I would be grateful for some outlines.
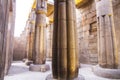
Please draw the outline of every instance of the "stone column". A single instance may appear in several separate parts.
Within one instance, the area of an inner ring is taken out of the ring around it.
[[[30,32],[28,25],[29,27],[29,21],[27,21],[27,25],[26,36],[26,58],[25,56],[26,60],[28,58],[29,50],[29,30]]]
[[[49,23],[47,29],[47,43],[46,41],[47,45],[47,60],[50,61],[52,60],[52,37],[53,33],[52,35],[53,31],[53,23]]]
[[[28,60],[32,60],[32,48],[31,50],[32,46],[31,48],[32,44],[32,39],[31,41],[32,36],[30,35],[32,35],[31,26],[28,34],[28,45],[29,43],[28,48],[28,55],[27,53]]]
[[[8,71],[11,65],[13,57],[13,51],[14,37],[14,32],[15,18],[15,8],[14,10],[15,6],[15,0],[13,3],[12,0],[10,2],[10,8],[9,13],[8,24],[7,37],[6,41],[7,39],[6,44],[6,55],[5,68],[5,75],[9,74],[8,73]]]
[[[26,62],[27,65],[31,65],[29,64],[33,63],[34,59],[34,42],[35,28],[35,20],[36,16],[35,15],[35,11],[36,10],[32,9],[30,15],[29,27],[28,36],[28,42],[27,40],[28,44],[28,48],[27,52],[28,50],[27,55],[28,60]]]
[[[5,67],[5,63],[6,51],[7,37],[8,24],[9,10],[9,2],[11,1],[7,0],[0,0],[0,80],[4,80],[4,75]]]
[[[30,51],[30,42],[31,44],[30,39],[30,22],[28,18],[27,24],[27,28],[26,35],[27,33],[26,40],[26,49],[27,47],[26,59],[22,60],[25,61],[26,66],[27,65],[29,65],[33,62],[31,61],[32,57]]]
[[[94,73],[100,76],[106,77],[109,78],[120,78],[120,69],[118,69],[118,55],[116,45],[115,35],[114,26],[113,18],[112,5],[111,0],[96,0],[96,5],[97,15],[98,29],[97,27],[98,31],[98,56],[99,66],[95,67],[94,69]],[[108,69],[110,70],[105,70]]]
[[[33,63],[33,54],[32,50],[33,42],[33,38],[32,34],[33,36],[32,29],[32,25],[31,27],[29,22],[29,26],[30,26],[28,31],[27,40],[27,60],[25,61],[26,65],[31,65],[29,64]]]
[[[48,65],[45,65],[46,60],[45,45],[45,35],[46,21],[47,6],[47,0],[37,0],[36,11],[36,18],[35,33],[35,60],[34,64],[36,65],[31,65],[30,68],[30,70],[35,71],[46,71],[48,69]]]
[[[34,61],[34,44],[35,32],[35,24],[36,18],[35,9],[32,9],[31,14],[31,22],[30,20],[31,28],[31,49],[32,57],[32,61]]]
[[[38,64],[45,64],[45,55],[44,50],[45,52],[44,47],[44,29],[46,25],[46,10],[47,12],[46,1],[44,0],[37,0],[37,5],[36,18],[36,59],[35,63]]]
[[[75,10],[75,5],[74,0],[54,0],[54,21],[53,36],[53,40],[52,57],[52,67],[53,79],[64,80],[75,80],[73,79],[78,78],[78,67],[79,67],[78,63],[78,59],[76,47],[76,29],[75,31],[76,27],[76,23]]]

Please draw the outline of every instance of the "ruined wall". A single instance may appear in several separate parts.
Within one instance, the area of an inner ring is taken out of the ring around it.
[[[114,17],[114,21],[115,29],[116,37],[117,43],[116,41],[118,50],[118,57],[119,67],[120,69],[120,0],[114,0],[112,1],[113,3],[113,9]]]
[[[27,54],[26,49],[27,51],[26,46],[26,38],[25,33],[24,31],[20,37],[15,37],[14,40],[14,44],[13,57],[14,62],[15,61],[20,60],[24,60],[22,59],[26,58]]]
[[[85,63],[96,64],[98,62],[98,58],[96,57],[98,57],[97,52],[97,30],[96,15],[95,4],[94,0],[92,0],[90,1],[78,9],[77,10],[77,25],[78,35],[79,47],[79,51],[80,61],[81,63]]]

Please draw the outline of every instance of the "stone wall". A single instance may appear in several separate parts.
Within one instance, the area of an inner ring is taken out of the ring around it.
[[[24,60],[22,59],[27,58],[27,53],[26,49],[27,51],[26,46],[26,38],[24,30],[23,33],[20,37],[15,37],[14,40],[14,44],[13,57],[14,62],[15,61],[20,60]]]
[[[117,42],[115,43],[117,43],[118,53],[118,60],[119,64],[118,65],[120,69],[120,0],[113,0],[113,6],[114,20],[115,30],[116,34],[116,38]]]
[[[97,52],[97,30],[96,15],[95,2],[92,0],[90,1],[88,1],[90,2],[84,5],[78,9],[77,10],[77,25],[78,35],[79,47],[79,51],[80,61],[81,63],[85,63],[96,64],[98,62],[98,58],[96,57],[98,57]]]

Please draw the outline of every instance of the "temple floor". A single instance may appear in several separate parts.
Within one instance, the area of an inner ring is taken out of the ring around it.
[[[52,73],[51,68],[50,71],[44,72],[35,72],[29,71],[29,67],[25,65],[22,61],[14,61],[12,64],[12,65],[7,76],[6,75],[4,80],[45,80],[48,75]],[[85,80],[120,80],[120,79],[112,79],[102,78],[97,76],[93,74],[92,69],[91,70],[92,65],[82,64],[81,63],[81,68],[79,70],[79,74],[83,76],[84,76]],[[49,64],[51,67],[51,62],[49,61],[48,60],[46,64]]]

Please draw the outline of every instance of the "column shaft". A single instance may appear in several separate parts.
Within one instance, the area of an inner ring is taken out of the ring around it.
[[[66,17],[66,2],[65,1],[61,1],[60,3],[59,1],[58,8],[58,27],[57,25],[58,29],[57,35],[58,33],[57,37],[58,35],[57,39],[58,38],[57,42],[58,44],[57,43],[58,49],[57,47],[58,52],[57,50],[58,54],[58,57],[59,55],[58,60],[58,73],[59,77],[57,78],[63,79],[67,78],[67,32]],[[62,74],[63,73],[65,74]]]
[[[32,36],[31,32],[29,32],[28,37],[28,60],[32,60],[32,39],[30,38],[32,38],[31,34]]]
[[[47,1],[45,0],[37,0],[37,6],[36,4],[37,9],[36,14],[36,30],[35,28],[36,34],[36,44],[35,42],[36,47],[35,54],[36,54],[36,58],[35,63],[38,64],[45,64],[46,57],[45,48],[45,40],[44,42],[45,38],[45,35],[44,37],[45,32],[46,22],[46,15],[47,5],[46,7]]]
[[[102,0],[100,1],[96,0],[96,5],[97,3],[96,7],[98,20],[98,48],[99,58],[98,56],[99,60],[99,63],[101,67],[106,68],[115,68],[117,66],[116,61],[117,61],[116,56],[117,54],[116,49],[115,45],[116,46],[115,40],[114,27],[113,18],[112,5],[111,0]]]
[[[52,54],[53,53],[52,57],[53,61],[52,59],[53,73],[53,77],[58,79],[63,80],[69,79],[70,80],[76,78],[78,75],[78,63],[77,59],[78,61],[77,55],[78,57],[76,46],[77,46],[76,39],[76,34],[75,30],[76,25],[75,10],[75,4],[73,0],[68,0],[70,1],[64,0],[55,0],[54,6],[55,5],[54,19],[55,23],[54,21],[54,27],[53,32],[54,30],[53,37],[53,50]]]
[[[35,20],[36,16],[35,18],[35,13],[34,9],[32,9],[29,17],[29,22],[28,20],[29,24],[28,22],[29,29],[28,27],[29,31],[28,29],[28,52],[27,57],[28,55],[28,60],[32,60],[33,62],[34,58],[33,60],[34,56],[34,43],[35,29]]]
[[[35,32],[36,32],[35,36],[36,34],[35,39],[35,64],[38,64],[39,60],[39,56],[38,58],[39,52],[39,44],[40,46],[39,40],[40,42],[39,37],[40,33],[39,32],[39,27],[36,26]]]
[[[58,0],[54,0],[54,20],[53,33],[53,40],[52,44],[53,42],[52,49],[52,68],[53,78],[57,79],[58,77],[58,58],[57,45],[57,39],[58,25]]]
[[[75,35],[76,31],[75,33],[76,29],[75,31],[76,18],[74,18],[75,16],[74,17],[75,13],[74,15],[75,8],[74,5],[75,7],[74,2],[73,0],[71,0],[67,1],[66,5],[67,3],[67,9],[66,7],[67,13],[67,24],[68,22],[67,27],[67,33],[68,43],[67,41],[68,53],[67,57],[68,59],[68,64],[67,62],[68,66],[68,71],[69,75],[68,73],[68,78],[71,78],[69,79],[76,77],[77,77],[78,71],[77,61],[77,57],[76,42],[76,33]]]

